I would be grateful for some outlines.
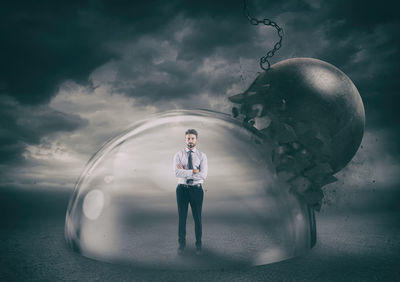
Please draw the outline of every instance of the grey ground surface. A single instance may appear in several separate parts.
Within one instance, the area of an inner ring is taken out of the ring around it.
[[[318,243],[312,250],[303,256],[272,264],[247,268],[225,268],[221,269],[180,271],[155,269],[146,269],[131,265],[120,265],[96,261],[82,256],[69,249],[64,240],[64,226],[65,214],[70,192],[41,191],[29,191],[1,188],[0,197],[1,224],[0,229],[0,281],[161,281],[328,281],[400,281],[400,209],[383,210],[379,212],[333,212],[328,210],[317,215]]]

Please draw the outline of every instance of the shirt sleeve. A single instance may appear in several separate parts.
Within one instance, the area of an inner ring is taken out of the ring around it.
[[[200,172],[198,173],[193,174],[193,179],[196,180],[205,180],[207,176],[208,172],[208,168],[207,157],[205,153],[203,153],[199,168]]]
[[[178,164],[180,164],[183,166],[179,158],[179,152],[175,154],[173,161],[173,170],[177,178],[185,178],[193,176],[193,170],[178,169]]]

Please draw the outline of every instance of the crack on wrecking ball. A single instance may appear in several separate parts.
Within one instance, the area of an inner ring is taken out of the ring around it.
[[[333,175],[345,167],[351,160],[357,151],[362,140],[365,124],[365,112],[361,97],[357,89],[349,77],[333,65],[317,59],[309,58],[293,58],[276,63],[266,72],[259,74],[246,91],[240,94],[229,96],[229,100],[237,105],[232,110],[232,116],[241,121],[244,127],[249,129],[258,139],[272,150],[272,161],[277,176],[290,185],[290,191],[303,197],[306,202],[316,210],[320,210],[324,194],[321,187],[338,180]]]
[[[307,123],[302,121],[295,123],[296,130],[278,114],[267,110],[263,103],[259,103],[260,101],[256,95],[252,95],[252,100],[257,104],[249,103],[245,97],[243,97],[245,101],[242,100],[240,109],[233,107],[232,112],[233,117],[241,121],[244,127],[256,134],[262,142],[272,146],[272,161],[278,178],[289,183],[290,187],[289,191],[302,197],[309,206],[318,211],[320,211],[324,194],[321,187],[334,182],[338,179],[333,175],[334,171],[328,162],[330,153],[330,145],[328,141],[323,138],[323,134],[316,130],[314,124]],[[285,111],[286,103],[286,99],[282,99],[280,104],[277,108],[278,111]],[[299,134],[306,143],[300,141]],[[260,127],[254,125],[259,124],[265,125]],[[258,138],[256,143],[260,144]]]

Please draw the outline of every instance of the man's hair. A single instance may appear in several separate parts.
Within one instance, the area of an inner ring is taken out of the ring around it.
[[[185,132],[185,136],[189,134],[192,134],[196,135],[196,139],[198,137],[198,133],[197,132],[195,129],[189,129]]]

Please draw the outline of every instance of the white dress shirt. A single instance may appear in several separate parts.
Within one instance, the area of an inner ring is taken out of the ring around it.
[[[205,153],[201,152],[196,148],[192,149],[193,153],[192,154],[192,160],[193,169],[191,169],[188,168],[188,161],[189,149],[185,148],[176,153],[173,160],[173,170],[175,175],[178,179],[178,184],[186,184],[186,180],[193,179],[193,185],[198,184],[202,184],[207,177],[208,169],[207,158]],[[194,169],[198,169],[201,171],[198,173],[193,173],[193,170]],[[183,169],[180,169],[177,167],[180,163],[183,167]]]

